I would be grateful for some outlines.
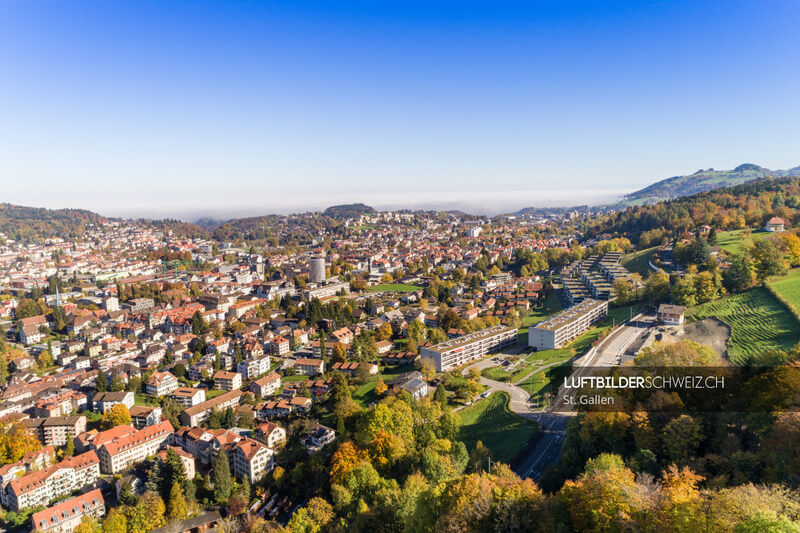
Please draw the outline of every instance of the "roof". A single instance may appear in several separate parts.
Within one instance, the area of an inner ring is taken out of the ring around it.
[[[35,529],[46,529],[66,520],[81,516],[91,510],[105,504],[101,490],[98,488],[79,496],[74,497],[63,501],[47,509],[37,512],[32,515],[32,523]]]
[[[663,313],[666,314],[682,314],[686,311],[686,307],[677,305],[667,304],[660,304],[658,311],[659,314]]]
[[[600,307],[609,305],[607,301],[588,298],[578,304],[562,312],[555,316],[536,325],[533,329],[557,330],[566,325],[578,319]]]
[[[191,407],[185,409],[183,412],[189,416],[193,416],[197,414],[201,413],[239,397],[244,393],[240,390],[233,390],[220,395],[216,397]]]
[[[109,456],[113,456],[120,452],[131,448],[152,440],[165,434],[174,432],[170,421],[164,420],[159,423],[154,425],[145,427],[128,435],[113,440],[104,445],[104,449]]]
[[[95,451],[91,451],[72,457],[68,457],[60,462],[45,469],[28,473],[19,478],[10,481],[9,487],[14,493],[18,495],[26,493],[39,487],[50,477],[60,470],[71,468],[77,470],[82,470],[86,468],[99,463],[99,459]]]
[[[511,331],[516,331],[516,328],[499,325],[465,335],[437,344],[426,349],[438,352],[448,352],[457,348],[463,347],[475,342],[503,333]]]

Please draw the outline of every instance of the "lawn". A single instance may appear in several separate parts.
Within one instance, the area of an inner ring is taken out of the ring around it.
[[[783,297],[786,301],[797,309],[800,309],[800,267],[789,271],[787,276],[772,279],[768,282],[771,288]]]
[[[422,287],[414,285],[398,283],[387,283],[365,288],[368,292],[412,292],[423,289]]]
[[[149,395],[142,393],[137,392],[135,395],[135,400],[134,404],[141,406],[160,406],[158,400]]]
[[[623,267],[632,272],[638,273],[643,277],[647,277],[652,270],[648,265],[648,261],[651,257],[658,247],[652,247],[637,251],[623,256],[620,262]]]
[[[510,381],[511,373],[499,366],[495,366],[482,370],[481,375],[486,378],[497,381]]]
[[[537,324],[545,320],[551,316],[563,310],[554,291],[546,297],[542,303],[535,306],[528,315],[522,318],[522,326],[519,330],[518,337],[518,343],[523,344],[528,344],[527,334],[528,328]]]
[[[506,393],[498,392],[483,400],[479,401],[475,404],[458,412],[463,422],[459,439],[464,442],[468,450],[472,450],[479,440],[490,449],[495,459],[507,463],[515,456],[537,429],[535,422],[529,421],[525,423],[522,418],[511,412],[508,408],[509,397]]]
[[[760,234],[768,233],[762,230],[740,229],[741,230],[726,231],[717,233],[716,238],[716,245],[723,249],[725,251],[733,254],[741,251],[744,243],[748,240],[742,236],[742,232],[750,231],[753,237],[751,238],[758,238]]]
[[[800,339],[800,325],[781,303],[762,286],[739,294],[730,296],[692,308],[686,315],[691,320],[699,320],[710,317],[716,317],[731,327],[731,337],[728,342],[728,354],[730,359],[737,364],[745,364],[750,357],[768,350],[785,350],[791,348]]]

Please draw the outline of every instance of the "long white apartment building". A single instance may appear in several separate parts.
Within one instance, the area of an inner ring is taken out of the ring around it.
[[[540,350],[560,348],[590,329],[593,324],[606,318],[608,313],[608,301],[604,301],[592,299],[585,299],[578,304],[549,319],[544,321],[529,329],[528,338],[528,345]]]
[[[9,482],[6,488],[6,503],[11,510],[18,512],[22,509],[42,505],[46,505],[52,500],[70,493],[98,480],[100,476],[100,461],[96,452],[92,450],[80,455],[65,458],[61,462],[41,470],[30,472]]]
[[[154,426],[147,426],[139,430],[135,430],[126,435],[112,439],[101,446],[98,451],[100,462],[101,472],[109,474],[118,474],[132,465],[154,455],[163,444],[168,441],[173,431],[173,427],[169,421],[164,420]]]
[[[427,361],[433,364],[437,372],[445,372],[491,353],[516,344],[518,329],[513,327],[498,325],[479,331],[457,337],[431,347],[421,347],[420,354],[423,362]]]

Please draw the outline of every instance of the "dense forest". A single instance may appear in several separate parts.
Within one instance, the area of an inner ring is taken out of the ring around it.
[[[106,218],[91,211],[78,209],[61,209],[57,210],[20,206],[3,203],[0,206],[0,233],[4,234],[9,238],[19,242],[40,242],[47,238],[80,239],[84,234],[89,226],[107,222]]]

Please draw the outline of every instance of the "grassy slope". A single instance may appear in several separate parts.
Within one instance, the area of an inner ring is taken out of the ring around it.
[[[528,340],[527,333],[529,327],[537,324],[562,310],[558,298],[553,291],[545,299],[541,305],[537,304],[526,317],[522,318],[522,326],[519,330],[518,341],[521,344],[527,344]]]
[[[772,349],[784,350],[793,346],[800,338],[800,326],[780,302],[775,299],[766,289],[759,287],[745,292],[727,297],[695,307],[689,311],[688,315],[691,320],[699,320],[710,317],[716,317],[730,326],[732,330],[728,345],[730,359],[737,363],[745,363],[748,357]]]
[[[472,450],[479,439],[490,449],[495,459],[508,463],[523,446],[525,442],[535,431],[535,426],[534,422],[529,422],[523,435],[523,419],[508,410],[509,396],[505,393],[494,393],[488,398],[458,412],[464,424],[461,430],[460,440],[464,442],[468,450]]]
[[[622,257],[621,261],[621,265],[630,271],[639,273],[643,277],[647,277],[652,270],[648,267],[648,261],[653,253],[657,250],[657,246],[651,247],[628,254]]]
[[[744,230],[734,230],[732,231],[719,232],[717,235],[717,245],[725,251],[731,253],[737,253],[741,251],[745,243],[749,239],[744,239],[741,234]],[[767,232],[760,230],[752,230],[750,239],[757,238],[762,234],[766,234]]]
[[[770,280],[769,284],[774,290],[782,296],[792,305],[796,308],[800,310],[800,268],[797,268],[790,271],[787,276]]]

